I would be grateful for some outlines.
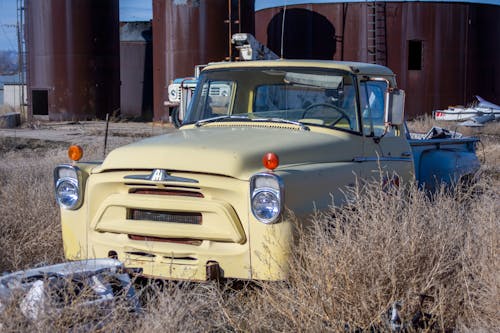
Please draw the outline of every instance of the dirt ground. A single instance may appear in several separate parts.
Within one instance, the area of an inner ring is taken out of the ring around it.
[[[108,133],[105,150],[105,143],[106,121],[98,121],[54,122],[38,120],[33,122],[24,124],[20,127],[11,129],[0,128],[0,157],[13,152],[35,152],[52,154],[55,150],[64,151],[72,144],[77,144],[83,147],[86,152],[86,159],[90,158],[99,160],[106,156],[113,149],[139,140],[143,138],[170,133],[178,130],[171,123],[148,122],[110,121],[108,127]],[[437,126],[460,132],[466,136],[477,136],[482,140],[477,148],[477,154],[481,162],[483,171],[493,179],[496,184],[500,184],[500,122],[490,123],[483,127],[475,128],[458,127],[452,122],[438,122],[427,116],[407,122],[409,129],[413,132],[426,133],[432,126]]]
[[[11,129],[0,128],[0,155],[13,150],[34,149],[35,151],[48,150],[55,148],[65,148],[72,144],[91,147],[95,150],[103,151],[105,142],[106,121],[98,121],[57,122],[41,121],[36,121],[29,124],[24,124],[20,127]],[[476,128],[454,127],[454,123],[437,122],[428,117],[408,122],[409,130],[417,132],[425,132],[433,126],[440,126],[461,132],[467,136],[479,136],[482,142],[478,150],[478,155],[482,161],[497,169],[500,164],[500,122],[491,123],[482,128]],[[117,122],[109,122],[106,152],[123,145],[148,137],[169,133],[177,130],[172,124],[155,122],[130,122],[121,121]]]
[[[21,127],[12,129],[0,129],[0,154],[13,150],[31,149],[38,150],[67,147],[72,144],[100,146],[104,149],[106,125],[104,121],[55,122],[46,122],[38,121],[30,124],[26,124]],[[177,130],[171,124],[159,123],[121,122],[110,122],[108,127],[107,150],[136,141],[142,138],[164,134]]]

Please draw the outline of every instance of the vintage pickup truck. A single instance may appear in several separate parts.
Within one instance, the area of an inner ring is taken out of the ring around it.
[[[169,279],[203,280],[222,278],[280,280],[285,278],[293,228],[287,212],[303,217],[334,204],[340,207],[345,200],[345,188],[354,186],[358,180],[383,177],[391,184],[417,181],[429,191],[442,182],[451,184],[475,173],[479,166],[475,152],[476,138],[412,139],[406,130],[403,119],[404,92],[396,88],[395,74],[386,67],[371,64],[325,61],[274,60],[215,64],[207,67],[201,73],[191,106],[180,129],[172,133],[147,139],[114,150],[100,163],[76,162],[82,153],[73,147],[73,162],[55,168],[55,192],[60,207],[65,256],[69,259],[78,259],[111,257],[121,260],[127,267],[143,269],[143,275]]]

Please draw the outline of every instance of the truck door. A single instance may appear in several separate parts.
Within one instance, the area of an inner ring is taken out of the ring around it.
[[[398,183],[402,180],[413,180],[414,176],[413,163],[410,146],[404,136],[404,132],[392,127],[385,127],[384,120],[384,113],[385,93],[389,88],[389,81],[384,78],[363,78],[359,83],[359,98],[362,117],[363,133],[363,156],[357,160],[362,163],[362,171],[365,178],[372,179],[378,179],[382,178],[384,182],[389,181],[394,183]]]

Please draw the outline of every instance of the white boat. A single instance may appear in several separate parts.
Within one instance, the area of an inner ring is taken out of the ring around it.
[[[445,110],[434,110],[433,115],[434,119],[438,120],[447,121],[459,121],[468,120],[474,117],[481,116],[495,116],[489,118],[492,120],[500,120],[500,106],[492,103],[485,100],[479,96],[475,96],[477,101],[473,103],[470,107],[456,106],[451,106]]]

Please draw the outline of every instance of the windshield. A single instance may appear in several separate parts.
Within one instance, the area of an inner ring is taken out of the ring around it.
[[[201,74],[192,104],[183,123],[198,123],[213,119],[214,121],[245,120],[293,121],[305,124],[329,127],[359,132],[359,125],[355,90],[353,78],[349,73],[337,71],[323,72],[294,68],[289,71],[252,68],[247,69],[210,71]]]

